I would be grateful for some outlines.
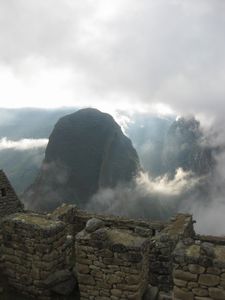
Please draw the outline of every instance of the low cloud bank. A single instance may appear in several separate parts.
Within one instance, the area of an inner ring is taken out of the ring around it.
[[[27,150],[40,148],[44,148],[47,146],[48,140],[49,139],[23,139],[15,141],[7,139],[6,137],[0,139],[0,151],[9,149],[21,151]]]
[[[186,172],[180,168],[176,170],[176,174],[172,179],[168,174],[155,178],[151,178],[148,173],[141,172],[132,184],[128,185],[120,185],[112,189],[101,189],[97,194],[93,196],[90,202],[87,206],[87,209],[95,211],[135,218],[156,219],[166,220],[178,212],[190,213],[197,222],[195,226],[196,232],[200,234],[221,236],[225,236],[225,172],[223,167],[225,160],[225,154],[221,153],[217,158],[217,165],[214,171],[210,174],[203,176],[197,176],[192,172]]]
[[[132,184],[122,184],[112,188],[100,189],[98,193],[94,195],[88,204],[86,209],[98,212],[102,212],[110,214],[121,215],[137,218],[141,218],[164,219],[170,216],[177,211],[177,205],[180,205],[182,199],[190,195],[195,188],[200,184],[201,178],[197,178],[192,172],[186,172],[180,168],[178,168],[174,177],[170,179],[167,174],[156,178],[151,178],[148,173],[142,172],[141,171]]]
[[[157,194],[171,196],[178,196],[181,194],[186,192],[196,186],[196,185],[199,181],[199,178],[195,177],[193,173],[190,171],[185,171],[181,168],[177,168],[174,178],[170,179],[168,174],[163,175],[165,176],[160,176],[156,178],[155,179],[150,177],[148,173],[144,172],[140,172],[138,177],[136,178],[136,182],[137,186],[148,193],[152,193]]]

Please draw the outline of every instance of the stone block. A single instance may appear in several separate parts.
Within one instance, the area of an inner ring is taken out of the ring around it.
[[[203,297],[208,296],[208,294],[209,294],[207,289],[199,288],[193,288],[192,291],[194,294],[195,295]]]
[[[182,280],[174,278],[174,280],[173,280],[175,285],[179,287],[186,287],[187,285],[187,281]]]
[[[174,287],[174,299],[187,300],[194,300],[194,296],[192,292],[185,291],[177,287]]]
[[[224,300],[225,298],[225,290],[217,288],[209,288],[209,294],[212,299],[219,300]]]
[[[211,287],[216,286],[220,283],[220,277],[216,275],[208,274],[201,274],[199,277],[199,284],[204,285],[202,286],[207,286]]]
[[[197,274],[192,274],[194,273],[187,272],[180,270],[175,270],[173,273],[174,278],[177,279],[183,280],[186,281],[197,281]]]
[[[205,268],[199,265],[195,264],[192,264],[188,265],[188,268],[191,273],[196,274],[201,274],[205,272]]]

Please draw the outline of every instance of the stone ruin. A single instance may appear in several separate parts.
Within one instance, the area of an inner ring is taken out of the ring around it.
[[[5,174],[1,169],[0,171],[0,218],[7,215],[23,210],[23,206],[21,202],[19,200],[14,190]]]
[[[64,222],[49,219],[44,216],[31,213],[17,213],[7,217],[6,217],[2,223],[3,237],[3,246],[5,275],[7,276],[9,285],[12,286],[21,291],[26,295],[40,296],[41,299],[47,299],[50,294],[50,289],[46,289],[49,278],[51,275],[60,270],[64,270],[69,267],[67,258],[71,256],[71,242],[68,241],[66,237],[66,228]]]
[[[225,299],[225,239],[221,238],[198,236],[195,240],[187,239],[178,243],[173,253],[174,259],[173,279],[174,283],[174,294],[179,299],[193,299],[193,295],[197,300],[204,299]]]
[[[1,169],[0,171],[0,223],[4,216],[7,216],[14,213],[23,211],[23,206],[19,199],[18,198],[6,175],[5,174]],[[1,254],[2,242],[3,235],[2,234],[2,227],[0,224],[0,269],[2,265],[2,258]]]
[[[76,239],[76,262],[77,278],[79,285],[81,299],[90,299],[91,296],[94,299],[134,299],[141,300],[147,288],[148,282],[148,270],[149,262],[148,258],[149,250],[149,240],[146,235],[141,236],[130,230],[125,230],[113,228],[104,225],[103,221],[96,219],[92,219],[88,221],[84,230],[77,234]]]
[[[195,235],[192,216],[180,213],[168,222],[155,222],[140,220],[134,220],[112,216],[92,214],[79,209],[73,205],[63,205],[50,214],[40,214],[23,211],[23,208],[5,175],[1,170],[0,175],[0,189],[4,189],[0,202],[0,229],[1,233],[0,246],[0,272],[5,275],[0,276],[0,284],[2,286],[1,277],[4,277],[4,287],[8,289],[13,289],[31,299],[49,300],[54,299],[83,299],[103,300],[112,299],[175,300],[220,300],[225,299],[225,238]]]

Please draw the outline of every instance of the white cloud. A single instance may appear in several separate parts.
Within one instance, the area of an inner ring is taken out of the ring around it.
[[[179,196],[179,195],[192,189],[199,182],[199,178],[196,178],[193,173],[189,171],[189,172],[184,171],[182,168],[178,168],[175,175],[173,179],[170,179],[168,175],[166,174],[163,176],[155,178],[150,178],[148,173],[141,172],[137,178],[136,181],[138,186],[142,189],[149,193],[156,193],[164,195],[173,196]]]
[[[0,151],[2,150],[11,149],[21,151],[38,148],[44,148],[47,146],[48,140],[49,139],[23,139],[15,141],[9,140],[5,137],[0,139]]]
[[[63,105],[62,99],[66,99],[65,104],[74,104],[73,95],[70,89],[69,84],[72,77],[72,70],[65,68],[59,68],[51,66],[47,66],[47,63],[45,59],[40,59],[33,57],[28,57],[22,65],[18,65],[16,72],[8,65],[1,65],[0,72],[0,82],[4,82],[0,90],[0,99],[2,99],[1,106],[13,108],[24,106],[28,107],[32,106],[37,107],[47,107],[49,108]]]
[[[116,107],[150,110],[154,103],[160,103],[167,106],[167,111],[172,109],[180,113],[194,113],[221,119],[224,108],[225,48],[224,34],[225,16],[225,2],[220,0],[190,0],[185,2],[180,0],[114,0],[79,1],[63,0],[47,0],[43,2],[34,0],[2,0],[0,4],[1,27],[0,32],[0,75],[1,81],[0,106],[16,107],[21,106],[40,106],[44,107],[90,105],[109,111]]]
[[[87,209],[111,214],[122,215],[126,215],[130,217],[141,218],[139,217],[156,218],[167,218],[171,213],[175,213],[182,200],[184,200],[189,191],[193,190],[198,185],[200,178],[196,178],[192,173],[183,171],[182,169],[178,169],[174,178],[175,179],[169,179],[167,175],[153,179],[146,173],[140,172],[133,184],[120,184],[113,188],[106,188],[100,189],[98,193],[94,195],[88,204]]]

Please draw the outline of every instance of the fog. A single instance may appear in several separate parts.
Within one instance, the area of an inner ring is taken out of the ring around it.
[[[155,178],[150,177],[148,173],[140,172],[132,184],[122,184],[113,189],[111,188],[100,189],[98,193],[94,195],[90,202],[88,203],[87,208],[89,210],[100,212],[137,218],[156,219],[167,219],[177,211],[177,206],[181,206],[183,201],[189,194],[199,184],[200,178],[196,178],[191,172],[185,172],[181,169],[178,169],[174,178],[170,180],[167,175]]]
[[[223,137],[223,132],[216,130],[219,128],[213,127],[209,129],[191,117],[186,118],[184,123],[178,119],[174,121],[173,117],[169,118],[165,118],[154,116],[137,115],[130,123],[126,123],[126,131],[132,138],[141,159],[144,172],[140,172],[133,183],[128,185],[120,185],[113,189],[101,189],[92,199],[86,209],[115,214],[131,216],[136,218],[159,219],[167,219],[177,212],[192,213],[194,218],[197,222],[196,227],[197,232],[204,234],[225,235],[225,222],[223,216],[225,212],[225,157]],[[185,124],[181,136],[178,129]],[[173,124],[181,124],[177,127]],[[187,160],[188,156],[192,157]],[[170,128],[174,128],[173,132]]]
[[[2,150],[11,149],[21,151],[32,149],[40,148],[44,148],[47,146],[48,140],[49,139],[23,139],[15,141],[7,139],[6,137],[0,139],[0,151]]]

